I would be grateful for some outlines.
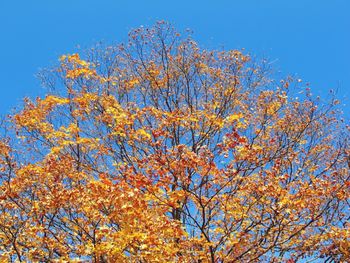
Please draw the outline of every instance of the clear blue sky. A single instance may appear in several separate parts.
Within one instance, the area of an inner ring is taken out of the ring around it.
[[[57,63],[57,58],[62,54],[74,52],[77,45],[88,47],[100,40],[108,42],[120,42],[126,39],[127,33],[130,29],[142,25],[151,25],[157,20],[168,20],[180,29],[191,28],[194,32],[194,37],[201,46],[212,48],[225,47],[225,49],[245,48],[249,53],[261,56],[266,56],[275,62],[275,68],[281,70],[281,75],[296,74],[302,79],[311,83],[311,87],[317,92],[325,94],[327,90],[337,88],[339,97],[349,105],[350,81],[350,0],[201,0],[172,1],[141,0],[137,1],[127,0],[0,0],[0,32],[1,36],[0,47],[0,115],[9,112],[12,107],[18,105],[22,97],[41,95],[43,91],[34,75],[38,72],[39,68],[46,67]],[[350,111],[348,105],[344,110],[348,115]]]

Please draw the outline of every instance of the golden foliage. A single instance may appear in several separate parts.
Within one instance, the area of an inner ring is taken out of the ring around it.
[[[274,87],[264,71],[264,65],[251,64],[249,57],[238,51],[202,51],[193,40],[181,38],[167,23],[160,23],[150,29],[137,29],[130,34],[130,42],[125,46],[93,49],[84,61],[76,54],[60,57],[61,65],[55,73],[65,86],[58,95],[50,95],[35,101],[26,100],[24,108],[10,119],[14,133],[0,142],[0,247],[1,262],[87,262],[296,262],[302,259],[323,259],[344,262],[350,259],[349,206],[349,159],[348,136],[335,110],[335,103],[323,104],[309,94],[301,99],[294,99],[290,90],[292,79],[280,82],[280,87]]]

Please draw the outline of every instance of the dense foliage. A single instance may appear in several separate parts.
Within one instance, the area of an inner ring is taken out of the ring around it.
[[[349,201],[350,186],[348,133],[336,108],[337,101],[331,98],[328,104],[312,96],[308,89],[296,99],[292,86],[301,85],[289,78],[277,82],[270,79],[268,63],[255,61],[238,50],[218,51],[201,49],[190,37],[182,37],[168,23],[159,23],[151,28],[142,28],[132,31],[127,44],[108,47],[97,46],[86,52],[83,59],[77,54],[62,56],[58,67],[40,75],[49,92],[45,98],[26,99],[24,108],[5,120],[0,148],[0,248],[1,262],[87,262],[296,262],[300,260],[322,258],[326,262],[344,262],[350,258]]]

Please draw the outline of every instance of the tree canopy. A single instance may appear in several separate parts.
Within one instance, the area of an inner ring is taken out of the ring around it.
[[[350,185],[348,132],[338,110],[338,102],[333,95],[327,102],[312,95],[308,87],[297,99],[295,91],[300,82],[289,77],[279,81],[274,80],[267,62],[256,60],[238,50],[221,51],[203,49],[188,35],[181,36],[169,23],[161,22],[150,28],[141,28],[131,31],[128,43],[111,46],[98,45],[82,54],[70,54],[61,57],[59,66],[39,74],[48,91],[46,96],[35,100],[25,99],[23,108],[5,119],[0,144],[0,255],[2,262],[221,262],[298,262],[303,259],[322,259],[326,262],[344,262],[350,258],[349,201]]]

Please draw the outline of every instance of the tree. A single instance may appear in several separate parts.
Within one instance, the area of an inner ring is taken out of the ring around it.
[[[2,261],[37,262],[266,262],[296,262],[300,260],[324,258],[325,262],[344,262],[350,258],[349,203],[350,186],[348,133],[337,109],[337,100],[332,96],[329,103],[313,97],[308,89],[297,99],[293,93],[298,82],[290,78],[276,82],[271,79],[268,63],[255,61],[238,50],[220,51],[200,49],[190,36],[181,37],[169,24],[161,22],[150,28],[142,28],[131,31],[127,44],[107,47],[97,46],[86,52],[83,60],[78,54],[62,56],[58,67],[39,75],[48,89],[48,96],[34,100],[26,99],[22,110],[7,118],[0,146],[0,250]]]

